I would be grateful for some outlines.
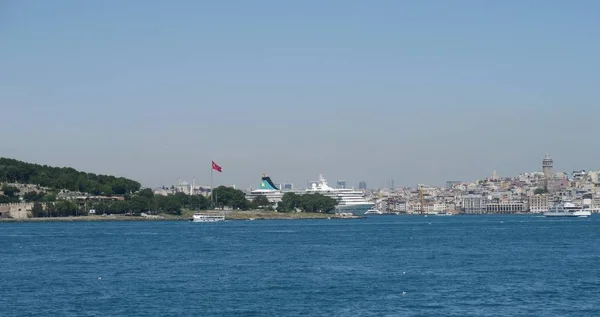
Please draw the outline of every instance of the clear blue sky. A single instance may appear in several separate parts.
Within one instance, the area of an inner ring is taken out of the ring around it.
[[[501,176],[539,170],[544,153],[551,152],[557,170],[599,169],[600,85],[600,2],[596,1],[135,1],[30,1],[0,0],[0,156],[134,178],[149,186],[175,183],[180,178],[209,184],[211,159],[223,166],[225,173],[215,176],[215,184],[257,185],[262,172],[268,172],[276,182],[290,181],[302,186],[322,172],[331,182],[344,178],[353,186],[365,179],[371,187],[384,186],[392,177],[397,185],[442,184],[447,180],[472,180],[487,177],[495,168]]]

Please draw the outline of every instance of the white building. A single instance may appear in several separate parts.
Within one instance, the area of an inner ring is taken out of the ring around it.
[[[511,213],[526,212],[526,204],[521,201],[500,201],[498,202],[491,202],[486,204],[486,213]]]
[[[467,195],[462,197],[462,212],[468,214],[475,214],[484,213],[486,210],[485,198],[481,195]]]
[[[545,194],[537,194],[539,195],[534,195],[529,197],[529,209],[531,213],[542,213],[548,211],[549,207],[549,199],[547,195]]]

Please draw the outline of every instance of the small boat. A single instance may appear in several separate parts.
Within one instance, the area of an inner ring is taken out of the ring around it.
[[[381,215],[384,213],[377,209],[370,209],[365,212],[365,215]]]
[[[566,202],[562,203],[559,202],[554,204],[550,209],[542,214],[546,217],[586,217],[591,216],[591,211],[578,206],[570,202]]]
[[[189,219],[193,222],[215,222],[224,221],[225,219],[224,215],[220,214],[202,213],[194,213],[191,219]]]
[[[454,214],[450,212],[440,212],[435,214],[437,216],[453,216]]]

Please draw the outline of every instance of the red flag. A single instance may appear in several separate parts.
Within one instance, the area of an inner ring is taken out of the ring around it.
[[[212,162],[212,169],[218,171],[218,172],[222,172],[222,168],[213,161]]]

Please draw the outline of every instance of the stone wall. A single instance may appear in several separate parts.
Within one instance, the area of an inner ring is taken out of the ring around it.
[[[0,204],[0,216],[9,216],[15,219],[22,219],[26,218],[31,217],[31,211],[33,207],[33,203],[13,203],[9,204]]]

